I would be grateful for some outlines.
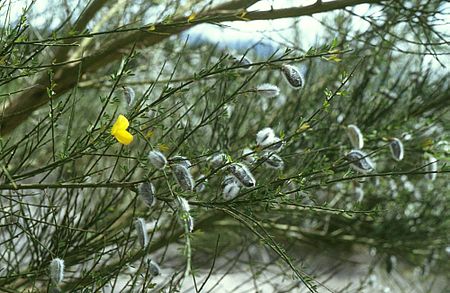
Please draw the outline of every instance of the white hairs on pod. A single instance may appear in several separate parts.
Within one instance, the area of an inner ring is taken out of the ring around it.
[[[282,158],[276,154],[272,153],[265,153],[264,155],[263,153],[262,159],[264,160],[264,164],[267,168],[276,169],[280,170],[284,168],[284,162]]]
[[[214,168],[218,168],[226,163],[228,159],[226,154],[224,153],[219,153],[210,157],[209,160],[210,165]]]
[[[193,178],[189,170],[186,166],[180,164],[176,164],[172,166],[172,171],[175,178],[178,184],[183,190],[188,191],[193,191],[193,189],[195,185]]]
[[[234,66],[244,66],[239,69],[246,70],[250,70],[251,68],[251,64],[253,63],[248,57],[244,56],[240,55],[242,56],[233,56],[231,57],[234,62],[233,63]]]
[[[129,106],[133,105],[135,98],[135,93],[133,89],[131,87],[127,86],[124,86],[122,87],[124,96],[126,101],[128,105]]]
[[[238,184],[234,183],[229,183],[231,184],[226,184],[223,188],[223,192],[222,192],[224,200],[231,200],[235,198],[238,195],[240,191],[240,187]]]
[[[167,165],[167,161],[166,157],[162,153],[158,151],[153,150],[149,152],[148,157],[149,160],[152,165],[157,169],[162,170]]]
[[[403,160],[404,156],[404,148],[402,142],[397,138],[393,138],[389,145],[392,156],[396,161],[400,161]]]
[[[137,218],[135,222],[135,227],[137,232],[138,238],[138,240],[142,248],[144,248],[148,245],[148,241],[149,241],[146,227],[146,223],[144,219],[142,218]]]
[[[366,173],[370,172],[374,170],[374,164],[365,152],[358,150],[352,150],[346,155],[346,159],[350,162],[350,166],[355,170],[362,173]]]
[[[351,124],[347,126],[347,135],[349,138],[354,149],[362,149],[364,145],[364,141],[363,136],[360,130],[356,125]]]
[[[156,277],[160,275],[161,274],[161,270],[159,265],[154,261],[148,258],[147,259],[145,263],[149,273],[154,277]]]
[[[426,172],[432,172],[430,173],[425,174],[425,177],[430,180],[433,181],[436,179],[437,175],[437,173],[435,173],[438,169],[438,163],[437,165],[438,160],[433,156],[430,154],[426,154],[425,157],[427,161],[427,165],[425,169]]]
[[[206,188],[206,184],[208,181],[205,175],[201,174],[196,180],[197,183],[196,184],[195,190],[198,194],[199,193],[203,192]]]
[[[294,66],[288,64],[284,64],[281,66],[281,70],[285,79],[289,84],[292,87],[296,89],[303,87],[304,83],[304,79],[298,68]]]
[[[234,163],[229,166],[229,170],[239,181],[242,185],[248,188],[253,187],[256,185],[256,181],[249,169],[244,164],[238,163]]]
[[[138,193],[147,206],[152,207],[155,203],[155,193],[156,193],[154,185],[150,182],[144,182],[139,185]]]
[[[64,262],[63,260],[59,258],[56,258],[51,261],[49,271],[50,269],[50,277],[52,281],[55,285],[58,285],[63,281],[64,277]]]
[[[275,134],[272,128],[268,127],[266,127],[257,132],[256,137],[256,142],[259,146],[263,146],[264,147],[269,145],[273,142],[275,138]]]
[[[280,90],[277,86],[270,84],[266,83],[264,84],[258,85],[256,88],[256,92],[263,97],[270,98],[278,96],[280,94]]]
[[[254,151],[249,148],[244,148],[242,151],[242,155],[247,163],[252,164],[256,163],[257,159]]]
[[[172,157],[171,160],[174,163],[182,165],[186,168],[188,169],[191,168],[192,164],[191,163],[187,157],[177,155],[177,156]]]

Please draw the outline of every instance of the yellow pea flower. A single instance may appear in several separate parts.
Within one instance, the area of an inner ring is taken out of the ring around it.
[[[126,145],[130,144],[133,140],[133,137],[131,133],[130,133],[126,130],[129,126],[129,122],[126,117],[120,114],[113,126],[111,130],[111,134],[117,139],[119,143]]]

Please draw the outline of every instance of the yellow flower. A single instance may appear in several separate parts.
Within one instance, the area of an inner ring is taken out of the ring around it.
[[[119,143],[126,145],[130,144],[133,140],[133,138],[132,134],[127,131],[128,125],[129,127],[129,122],[125,116],[121,115],[119,115],[111,130],[111,134],[117,139]]]

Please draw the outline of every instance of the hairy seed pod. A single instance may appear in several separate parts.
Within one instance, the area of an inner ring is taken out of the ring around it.
[[[178,196],[177,195],[177,199],[176,197],[179,206],[182,211],[188,213],[190,212],[190,206],[188,202],[185,198]]]
[[[283,159],[279,156],[273,153],[267,153],[262,156],[262,157],[264,161],[264,165],[269,168],[273,169],[277,169],[280,170],[284,168],[284,163]]]
[[[160,275],[161,274],[161,270],[158,264],[152,260],[151,259],[147,259],[146,261],[146,265],[148,269],[148,272],[154,277],[156,277]]]
[[[50,264],[50,277],[52,281],[55,285],[59,285],[63,280],[64,276],[64,262],[62,259],[56,258],[52,260]]]
[[[431,172],[426,174],[425,173],[425,177],[430,180],[433,181],[436,179],[437,175],[438,174],[434,172],[437,172],[438,168],[438,163],[437,165],[438,160],[433,156],[429,154],[426,154],[427,165],[425,169],[426,172]]]
[[[135,98],[135,93],[133,89],[131,87],[127,86],[124,86],[122,87],[124,96],[126,101],[128,105],[129,106],[133,105]]]
[[[226,163],[228,159],[226,154],[222,153],[218,153],[220,154],[216,154],[211,157],[210,157],[209,161],[210,165],[214,168],[218,168],[225,164]]]
[[[188,228],[188,230],[191,234],[193,232],[194,228],[194,220],[192,216],[190,215],[188,215],[186,219],[187,224]]]
[[[358,149],[362,149],[364,145],[363,135],[362,134],[359,128],[355,125],[350,124],[350,125],[347,126],[347,134],[350,140],[353,147],[353,148]]]
[[[273,137],[273,138],[268,140],[267,143],[267,144],[264,148],[265,151],[273,152],[278,153],[283,147],[285,143],[284,142],[284,141],[277,137]]]
[[[199,193],[203,192],[206,188],[206,183],[209,181],[206,178],[206,176],[202,174],[196,180],[196,185],[195,190],[198,194]]]
[[[192,191],[194,187],[195,184],[193,178],[191,174],[186,166],[180,164],[176,164],[172,166],[172,171],[175,178],[178,184],[183,190],[188,191]]]
[[[297,67],[291,65],[285,64],[284,63],[281,67],[281,72],[282,70],[283,75],[290,86],[296,89],[303,87],[304,83],[304,79]]]
[[[165,156],[161,152],[157,151],[150,151],[148,157],[149,160],[152,165],[157,169],[162,170],[167,164],[167,160]]]
[[[251,68],[252,61],[247,57],[245,56],[232,56],[233,64],[235,66],[244,66],[239,69],[246,70],[250,70]]]
[[[232,175],[229,175],[225,176],[222,182],[222,186],[224,186],[230,184],[236,184],[240,186],[240,182],[237,179],[237,178]]]
[[[364,192],[363,188],[358,186],[359,187],[355,187],[355,195],[357,202],[362,202],[362,201],[364,197]]]
[[[346,155],[346,159],[350,162],[350,166],[355,170],[362,173],[366,173],[370,172],[374,170],[374,164],[365,152],[358,150],[352,150]]]
[[[263,97],[268,98],[270,98],[278,96],[280,93],[280,89],[276,86],[271,84],[265,83],[266,84],[262,84],[256,87],[256,92]]]
[[[242,151],[242,156],[247,163],[252,164],[256,163],[257,159],[254,151],[248,148],[244,148]]]
[[[176,164],[179,164],[183,166],[188,169],[191,168],[192,165],[188,158],[183,156],[175,156],[171,158],[171,161]]]
[[[149,119],[152,119],[156,117],[157,115],[157,111],[152,109],[149,109],[146,114]]]
[[[256,185],[256,181],[249,169],[243,164],[239,163],[234,163],[229,166],[229,171],[239,180],[242,185],[248,188],[254,187]]]
[[[402,142],[398,139],[397,138],[393,138],[389,146],[392,156],[396,161],[400,161],[403,159],[404,155],[404,150]]]
[[[139,185],[138,193],[147,206],[152,207],[155,203],[155,195],[156,193],[154,185],[150,182],[144,182]]]
[[[239,193],[240,189],[240,187],[237,183],[233,182],[233,183],[226,184],[223,188],[223,198],[226,200],[231,200],[235,198]]]
[[[256,137],[256,141],[257,145],[264,147],[270,145],[274,140],[275,136],[274,132],[272,128],[267,127],[257,132]]]
[[[137,218],[135,222],[135,227],[137,232],[138,240],[142,248],[145,248],[148,244],[148,237],[145,220],[142,218]]]

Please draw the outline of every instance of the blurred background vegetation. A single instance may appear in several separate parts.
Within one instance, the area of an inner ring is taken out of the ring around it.
[[[449,8],[447,1],[431,0],[395,1],[353,0],[317,1],[125,1],[121,0],[59,1],[23,1],[0,0],[0,105],[0,292],[346,292],[447,292],[449,285],[450,226],[449,157]],[[364,151],[374,164],[374,171],[365,173],[352,170],[346,156],[353,148],[347,134],[349,124],[357,125],[363,135]],[[242,188],[235,198],[224,197],[224,179],[233,163],[245,163],[257,181],[254,187]],[[278,154],[285,168],[275,169],[267,167],[267,149],[256,143],[257,132],[269,126],[284,143]],[[185,156],[190,162],[189,172],[197,182],[194,191],[184,190],[173,176],[173,167],[181,162],[175,156]],[[129,120],[133,143],[123,146],[111,134],[111,128],[120,113]],[[302,88],[292,88],[283,76],[281,65],[296,66],[304,79]],[[56,258],[65,261],[63,281],[51,281],[49,265]],[[151,150],[163,153],[169,164],[158,170],[147,158]],[[388,146],[397,137],[404,145],[404,159],[395,161]],[[155,189],[155,204],[146,206],[142,184],[150,181]],[[143,247],[137,218],[144,218],[149,244]],[[271,97],[257,89],[267,82],[281,91]],[[129,104],[123,88],[134,91],[135,99]],[[215,164],[210,158],[223,154],[224,159]],[[160,268],[148,264],[150,259]],[[249,147],[250,155],[242,154]]]

